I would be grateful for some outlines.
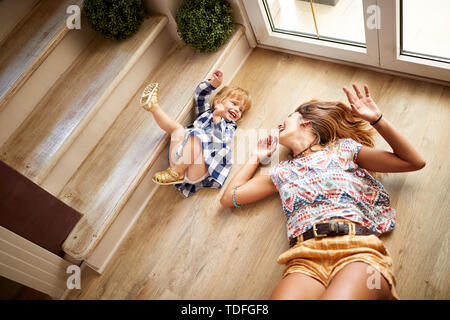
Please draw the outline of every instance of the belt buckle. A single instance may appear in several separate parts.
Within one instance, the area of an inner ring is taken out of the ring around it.
[[[326,232],[325,234],[318,234],[317,232],[317,228],[316,224],[317,226],[316,222],[313,226],[313,234],[315,238],[321,237],[325,237],[327,236]]]

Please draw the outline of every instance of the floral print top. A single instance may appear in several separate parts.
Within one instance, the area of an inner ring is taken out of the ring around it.
[[[395,210],[390,207],[390,198],[383,185],[355,162],[362,145],[351,139],[341,139],[323,149],[308,156],[280,162],[270,169],[271,178],[278,190],[281,198],[283,210],[287,218],[287,233],[290,238],[298,236],[312,227],[316,223],[338,216],[359,223],[375,232],[382,233],[389,231],[395,227]]]

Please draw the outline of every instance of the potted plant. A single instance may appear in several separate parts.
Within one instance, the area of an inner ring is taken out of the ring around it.
[[[234,29],[234,25],[231,5],[225,0],[184,0],[178,9],[176,14],[177,30],[184,42],[199,52],[212,52],[217,50],[232,36]]]
[[[106,38],[120,40],[128,38],[137,32],[145,16],[144,6],[142,0],[85,0],[84,3],[83,12],[93,29],[98,32]]]

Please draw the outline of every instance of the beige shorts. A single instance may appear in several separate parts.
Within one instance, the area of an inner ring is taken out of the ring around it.
[[[300,242],[279,256],[278,263],[287,265],[282,275],[284,277],[291,273],[299,272],[307,275],[319,281],[327,288],[331,280],[343,267],[352,262],[363,262],[368,264],[380,272],[387,281],[390,287],[393,298],[398,299],[395,287],[396,283],[392,268],[392,259],[387,249],[379,238],[375,235],[365,236],[351,234],[349,235],[319,238],[313,238],[306,241]]]

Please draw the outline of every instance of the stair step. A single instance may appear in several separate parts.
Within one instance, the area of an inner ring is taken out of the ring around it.
[[[20,22],[29,15],[33,8],[40,0],[23,0],[19,1],[15,0],[0,0],[0,20],[2,23],[2,27],[0,30],[0,44]]]
[[[40,101],[30,114],[8,139],[0,150],[0,159],[33,181],[38,184],[46,177],[55,164],[118,84],[150,45],[169,20],[165,16],[155,15],[144,20],[137,34],[127,40],[119,42],[103,38],[97,34],[87,47]]]
[[[68,16],[66,12],[67,7],[71,5],[81,5],[83,0],[65,0],[61,1],[47,0],[41,0],[36,4],[28,15],[14,28],[0,45],[0,109],[14,95],[51,52],[69,30],[66,25],[66,20]]]
[[[228,43],[215,53],[205,54],[196,53],[184,44],[177,43],[167,58],[145,81],[90,154],[58,195],[61,200],[84,215],[63,244],[63,249],[69,256],[83,261],[89,255],[152,165],[168,142],[168,137],[163,130],[158,127],[151,114],[142,109],[138,103],[142,91],[149,82],[160,82],[159,103],[169,116],[180,121],[192,110],[193,93],[197,84],[205,79],[216,67],[220,65],[244,33],[244,28],[237,25],[235,33]]]

